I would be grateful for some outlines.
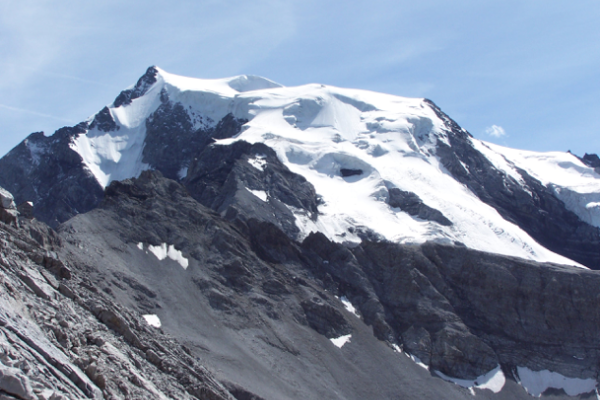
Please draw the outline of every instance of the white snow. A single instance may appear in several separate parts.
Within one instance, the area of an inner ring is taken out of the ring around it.
[[[356,309],[348,299],[346,296],[342,296],[340,299],[340,300],[343,304],[346,310],[358,317],[360,317]]]
[[[149,325],[156,328],[160,328],[161,326],[161,322],[158,316],[154,314],[145,314],[147,315],[143,315],[143,317],[148,324]]]
[[[341,348],[347,343],[350,341],[352,335],[350,334],[335,338],[331,338],[330,340],[336,347]]]
[[[255,168],[261,171],[265,170],[267,164],[266,159],[266,155],[262,154],[258,154],[260,155],[256,155],[256,157],[249,159],[248,162]]]
[[[429,366],[422,362],[420,358],[409,353],[405,353],[405,355],[409,358],[415,363],[422,368],[429,370]]]
[[[167,245],[166,243],[162,243],[162,244],[158,246],[148,245],[148,250],[156,256],[159,260],[163,260],[167,258],[167,257],[177,262],[186,270],[189,264],[189,260],[183,256],[182,252],[176,249],[175,249],[174,245]]]
[[[488,389],[495,393],[500,392],[504,386],[506,379],[499,365],[496,368],[481,376],[473,380],[469,380],[454,378],[448,376],[439,371],[435,371],[436,374],[445,380],[452,382],[460,386],[467,388]]]
[[[597,383],[596,380],[591,378],[585,379],[566,377],[558,373],[547,370],[537,371],[533,371],[526,367],[517,367],[517,371],[520,383],[530,395],[539,397],[545,391],[549,388],[563,389],[567,395],[574,396],[595,391]]]
[[[72,147],[82,155],[85,164],[104,187],[112,180],[133,177],[149,167],[142,159],[146,119],[160,104],[160,91],[165,90],[171,100],[181,102],[186,110],[196,116],[203,116],[194,123],[212,126],[228,113],[249,120],[235,138],[221,140],[216,143],[226,145],[238,140],[264,143],[275,150],[279,159],[293,172],[305,177],[323,199],[317,219],[292,207],[300,233],[296,239],[301,240],[313,231],[319,231],[335,242],[360,243],[359,230],[369,229],[389,240],[401,243],[420,243],[431,241],[450,244],[458,241],[474,249],[536,260],[576,265],[573,261],[547,250],[516,225],[502,218],[496,210],[480,201],[472,192],[452,177],[440,164],[435,154],[437,140],[449,143],[443,123],[424,99],[412,99],[361,90],[345,89],[314,84],[295,87],[284,87],[264,78],[245,76],[212,80],[186,78],[159,71],[157,81],[145,94],[128,105],[109,109],[120,129],[109,133],[91,131],[76,138]],[[569,208],[591,223],[600,226],[600,180],[597,174],[567,153],[535,153],[508,149],[473,139],[474,146],[510,177],[519,182],[524,182],[515,165],[523,168],[553,189]],[[387,206],[388,189],[394,187],[415,193],[429,206],[438,210],[454,223],[451,227],[411,216],[399,209]],[[247,161],[261,171],[267,167],[264,155],[257,155]],[[341,177],[340,169],[359,169],[363,173],[349,177]],[[247,189],[263,201],[268,201],[267,192]],[[179,178],[188,172],[182,169]]]
[[[137,245],[137,247],[141,250],[145,249],[143,247],[143,243],[141,242],[140,241]]]
[[[255,196],[257,197],[264,202],[267,202],[268,198],[267,192],[258,190],[253,190],[246,188],[247,190]]]

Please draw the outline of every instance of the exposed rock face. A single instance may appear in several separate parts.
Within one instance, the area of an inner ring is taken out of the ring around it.
[[[96,128],[101,131],[105,132],[109,132],[119,130],[120,126],[117,125],[112,116],[108,107],[104,107],[98,114],[96,114],[92,122],[89,127],[90,130]]]
[[[233,399],[226,389],[216,381],[206,369],[189,355],[189,349],[146,323],[139,314],[118,304],[110,294],[100,291],[86,276],[87,271],[70,264],[60,256],[62,241],[55,232],[42,223],[28,220],[19,220],[20,229],[0,222],[0,397],[37,400],[100,398],[126,399],[137,398],[218,399]]]
[[[94,208],[103,197],[103,190],[89,170],[84,167],[80,155],[71,149],[69,145],[75,136],[86,131],[87,125],[83,123],[71,128],[63,128],[59,130],[51,137],[47,137],[41,132],[32,134],[0,160],[0,184],[14,195],[18,204],[28,201],[34,202],[34,213],[36,217],[54,227],[79,213],[86,212]]]
[[[187,110],[185,110],[181,103],[172,103],[164,92],[161,96],[162,104],[146,121],[146,133],[145,146],[143,152],[143,161],[147,163],[153,168],[161,171],[163,175],[171,179],[180,179],[185,177],[187,169],[192,161],[192,157],[198,154],[216,139],[222,139],[231,137],[238,133],[242,125],[248,121],[235,119],[230,113],[213,127],[210,124],[206,125],[202,122],[212,123],[214,121],[203,121],[202,116],[198,116],[200,127],[195,129],[194,124]]]
[[[546,248],[594,269],[600,269],[600,229],[583,221],[572,212],[546,187],[523,170],[518,170],[525,183],[524,186],[493,166],[490,161],[474,148],[469,139],[470,135],[462,129],[430,101],[431,106],[445,123],[450,134],[448,138],[450,145],[439,141],[437,145],[437,156],[453,177],[464,184],[484,202],[494,208],[506,219],[515,223]]]
[[[33,216],[55,228],[61,223],[77,214],[86,212],[96,207],[103,197],[103,189],[91,172],[84,164],[80,155],[71,148],[74,138],[94,127],[106,133],[120,129],[111,116],[109,109],[105,108],[97,114],[89,127],[86,123],[60,129],[50,137],[46,137],[42,132],[32,134],[0,160],[0,184],[14,194],[17,203],[21,204],[28,201],[34,203]],[[213,127],[202,127],[195,130],[188,114],[179,103],[172,103],[165,97],[163,104],[147,120],[147,132],[143,153],[143,161],[154,169],[158,169],[171,179],[180,179],[184,177],[193,157],[216,139],[228,138],[237,134],[245,121],[234,118],[231,114],[227,115]],[[140,88],[145,88],[152,79],[150,73]],[[135,89],[130,96],[144,92]]]
[[[589,166],[594,168],[597,173],[600,174],[600,159],[597,154],[587,154],[587,153],[581,158],[580,158],[585,164]]]
[[[453,223],[445,217],[440,211],[428,206],[414,193],[401,190],[397,188],[390,188],[388,191],[389,195],[388,204],[392,207],[397,207],[411,215],[426,220],[433,221],[445,226],[449,226]]]
[[[140,78],[136,84],[133,89],[128,89],[121,92],[117,97],[113,103],[114,107],[119,107],[123,105],[127,105],[131,104],[131,101],[144,95],[151,86],[156,82],[156,78],[158,71],[155,66],[150,66],[147,70],[145,74]]]
[[[319,200],[313,187],[301,176],[293,173],[281,163],[272,149],[262,143],[250,144],[239,140],[230,146],[210,146],[196,156],[188,172],[187,177],[183,182],[195,199],[231,220],[236,220],[243,226],[248,219],[256,219],[271,223],[285,232],[288,236],[295,238],[299,233],[292,210],[298,210],[316,218]]]

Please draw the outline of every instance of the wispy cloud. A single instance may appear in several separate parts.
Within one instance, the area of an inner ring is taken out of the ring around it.
[[[498,138],[506,136],[506,133],[504,129],[500,126],[496,125],[492,125],[492,126],[486,128],[485,130],[486,134],[493,137]]]
[[[9,110],[28,114],[37,116],[51,119],[69,123],[74,123],[74,121],[67,119],[47,114],[41,113],[35,111],[9,106],[2,104],[0,104],[0,108],[3,108]]]

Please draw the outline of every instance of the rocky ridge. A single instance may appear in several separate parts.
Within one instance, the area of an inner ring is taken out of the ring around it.
[[[118,304],[107,293],[101,292],[85,276],[85,272],[70,264],[59,255],[64,241],[48,226],[35,220],[16,218],[0,223],[0,363],[0,398],[29,400],[90,399],[172,398],[233,399],[228,391],[213,378],[198,361],[189,355],[189,350],[171,337],[148,325],[139,314]]]

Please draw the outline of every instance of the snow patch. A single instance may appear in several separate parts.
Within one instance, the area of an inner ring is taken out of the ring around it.
[[[32,161],[35,165],[39,165],[42,156],[43,157],[46,153],[46,149],[45,147],[33,142],[26,138],[24,142],[30,153],[32,160]]]
[[[143,243],[141,242],[140,241],[137,245],[138,249],[143,250],[144,250]]]
[[[267,202],[268,198],[268,196],[266,192],[264,191],[256,190],[252,190],[248,188],[246,188],[247,190],[255,196],[257,197],[264,202]]]
[[[188,168],[189,167],[184,167],[180,169],[177,174],[178,178],[181,179],[185,178],[187,176]]]
[[[340,300],[343,304],[346,310],[355,315],[355,316],[360,318],[359,314],[358,314],[356,309],[348,299],[346,296],[342,296],[340,299]]]
[[[154,314],[145,314],[147,315],[143,315],[143,317],[149,325],[156,328],[160,328],[162,324],[158,316]]]
[[[596,389],[597,381],[591,378],[585,379],[566,377],[558,373],[547,370],[533,371],[526,367],[517,367],[517,371],[520,383],[530,395],[539,397],[545,391],[549,388],[563,389],[567,395],[574,396],[586,393],[590,393]]]
[[[266,159],[266,155],[262,154],[257,154],[254,158],[248,159],[248,163],[255,168],[261,171],[265,170],[267,164]]]
[[[189,260],[183,256],[181,251],[175,249],[174,245],[167,245],[166,243],[162,243],[162,244],[158,246],[148,245],[148,250],[156,256],[161,261],[167,258],[167,257],[177,262],[186,270],[189,264]]]
[[[405,355],[409,358],[415,363],[422,368],[429,370],[429,369],[428,365],[427,365],[420,360],[420,358],[409,353],[405,353]]]
[[[499,393],[504,386],[506,379],[501,369],[500,364],[496,368],[481,376],[473,380],[469,380],[454,378],[448,376],[439,371],[434,372],[443,379],[463,387],[468,388],[488,389],[495,393]]]
[[[347,343],[350,341],[352,335],[350,334],[335,338],[331,338],[330,340],[336,347],[341,348]]]

